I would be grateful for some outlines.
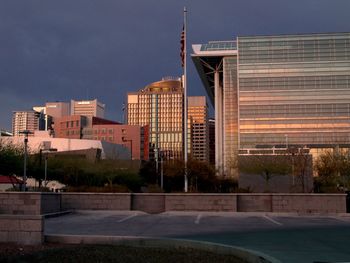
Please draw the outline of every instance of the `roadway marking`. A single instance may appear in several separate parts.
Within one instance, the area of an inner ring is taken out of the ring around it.
[[[280,225],[284,225],[283,224],[277,221],[266,215],[262,216],[269,221],[273,223],[282,226]]]
[[[198,215],[195,221],[195,224],[199,224],[202,216],[202,214],[198,214]]]
[[[126,221],[132,218],[137,216],[139,214],[134,213],[136,214],[133,214],[124,218],[121,219],[116,222],[120,223]]]

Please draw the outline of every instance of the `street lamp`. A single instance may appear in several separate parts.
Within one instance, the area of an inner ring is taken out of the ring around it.
[[[126,137],[122,137],[122,141],[125,142],[130,142],[130,153],[131,157],[130,155],[131,159],[132,160],[133,160],[132,147],[132,140],[130,139],[126,139]]]
[[[161,170],[161,189],[163,190],[164,185],[163,174],[163,163],[164,159],[163,158],[163,151],[161,151],[160,154]]]
[[[23,178],[23,182],[22,191],[26,191],[27,172],[27,157],[28,151],[27,153],[28,136],[29,134],[33,134],[34,133],[28,130],[22,130],[24,131],[20,131],[19,134],[24,134],[25,138],[24,139],[24,167]]]
[[[41,152],[45,154],[44,173],[44,185],[46,188],[47,184],[47,168],[48,154],[51,152],[55,152],[58,150],[55,148],[51,148],[44,150]]]

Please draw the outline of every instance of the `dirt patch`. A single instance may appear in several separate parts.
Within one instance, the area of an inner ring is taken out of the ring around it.
[[[176,262],[201,263],[217,262],[226,263],[245,263],[247,262],[231,255],[221,255],[201,250],[185,248],[164,249],[160,248],[133,247],[106,245],[73,245],[51,244],[47,244],[39,246],[23,246],[4,244],[0,244],[0,261],[5,263],[14,262],[42,263],[81,262],[88,263],[97,262],[101,263],[106,262],[118,262],[137,263],[141,262],[148,263],[178,263]]]

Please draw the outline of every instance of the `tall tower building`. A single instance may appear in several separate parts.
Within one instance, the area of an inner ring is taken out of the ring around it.
[[[12,124],[12,130],[13,136],[21,136],[20,132],[26,130],[30,131],[30,132],[34,133],[35,130],[39,130],[39,120],[40,114],[33,110],[30,110],[26,111],[13,111]]]
[[[103,104],[96,99],[94,100],[89,100],[79,101],[71,100],[71,110],[70,114],[73,115],[78,115],[94,117],[104,118],[105,110],[105,104]]]
[[[55,121],[55,119],[70,115],[70,106],[69,102],[47,102],[45,105],[46,112],[45,113],[53,118],[53,121]]]
[[[320,34],[285,35],[267,36],[243,36],[231,41],[216,41],[200,45],[193,45],[193,53],[192,58],[210,99],[215,107],[215,142],[216,166],[224,174],[232,174],[234,168],[230,167],[230,163],[234,163],[239,153],[243,154],[253,148],[270,148],[307,147],[314,154],[326,148],[337,147],[350,149],[350,33],[327,33]]]
[[[209,142],[208,111],[208,107],[205,96],[188,96],[188,119],[190,130],[189,134],[190,136],[190,156],[197,160],[208,162],[209,160]]]
[[[149,125],[149,138],[151,146],[155,152],[155,158],[157,159],[159,150],[165,159],[181,159],[183,155],[183,136],[182,132],[183,108],[183,90],[180,78],[163,78],[161,81],[155,82],[138,91],[139,92],[128,93],[127,104],[127,121],[129,125],[138,125],[142,126]]]

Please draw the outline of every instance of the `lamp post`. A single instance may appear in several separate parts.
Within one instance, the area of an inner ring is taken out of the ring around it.
[[[161,188],[163,191],[164,183],[163,176],[164,178],[163,173],[163,159],[164,161],[163,157],[163,153],[161,150],[160,155],[161,169]]]
[[[57,151],[58,150],[54,148],[50,148],[46,150],[44,150],[41,152],[45,154],[44,170],[44,185],[46,188],[47,184],[47,166],[48,158],[48,154],[51,152]]]
[[[125,142],[130,142],[130,156],[131,160],[133,160],[133,156],[132,145],[132,140],[130,139],[126,139],[126,137],[122,137],[122,141]]]
[[[26,191],[27,172],[27,158],[28,150],[27,152],[28,142],[28,136],[29,134],[33,134],[34,133],[28,130],[22,130],[24,131],[20,131],[19,134],[23,134],[25,136],[24,141],[24,167],[23,178],[23,182],[22,191]]]

